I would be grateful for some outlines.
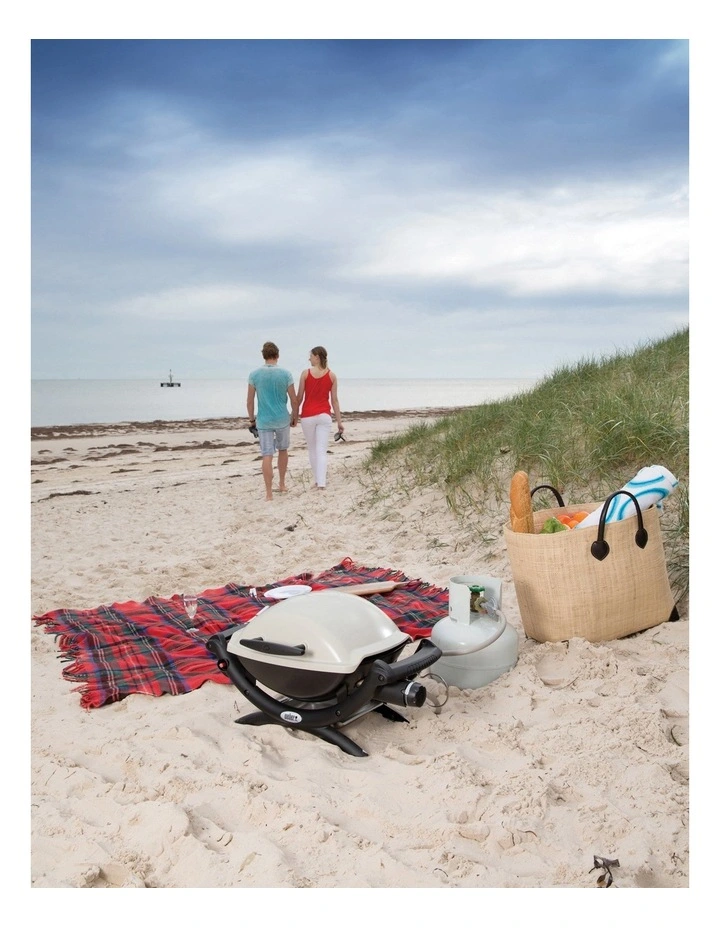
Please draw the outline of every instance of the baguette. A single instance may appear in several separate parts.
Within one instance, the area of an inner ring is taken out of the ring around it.
[[[512,531],[520,533],[534,533],[534,522],[532,512],[532,502],[528,474],[523,471],[518,471],[513,476],[510,485],[510,520]]]

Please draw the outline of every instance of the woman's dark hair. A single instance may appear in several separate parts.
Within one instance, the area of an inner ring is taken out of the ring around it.
[[[327,368],[327,352],[325,348],[321,346],[318,346],[311,349],[310,353],[316,356],[320,359],[321,365],[323,369]]]

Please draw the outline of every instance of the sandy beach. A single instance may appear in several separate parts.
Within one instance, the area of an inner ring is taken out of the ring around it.
[[[445,707],[407,709],[409,724],[393,724],[374,714],[352,724],[369,757],[355,758],[303,732],[233,724],[238,715],[253,708],[234,686],[208,683],[190,694],[158,697],[134,695],[100,708],[83,710],[73,684],[63,679],[58,642],[32,622],[31,879],[35,888],[423,888],[596,888],[593,855],[618,860],[612,889],[689,888],[689,616],[618,641],[541,644],[524,637],[501,528],[508,512],[488,510],[482,532],[459,524],[438,490],[403,496],[364,476],[361,464],[373,440],[417,422],[420,412],[347,415],[345,443],[331,444],[327,491],[313,490],[302,432],[294,429],[287,492],[265,502],[257,444],[240,422],[228,420],[32,430],[32,615],[216,588],[231,582],[263,586],[300,572],[319,573],[349,557],[362,566],[391,568],[443,588],[457,574],[487,574],[503,580],[503,611],[521,638],[517,667],[479,690],[452,689]]]

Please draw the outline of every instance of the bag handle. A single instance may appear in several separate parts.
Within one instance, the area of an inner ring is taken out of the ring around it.
[[[598,527],[598,536],[591,546],[591,554],[598,560],[602,560],[609,554],[610,548],[604,537],[604,533],[608,509],[613,499],[621,494],[627,495],[634,503],[638,519],[638,529],[635,535],[635,541],[637,546],[642,549],[648,544],[648,534],[643,524],[640,506],[636,497],[627,490],[618,490],[607,497],[603,506]]]
[[[538,491],[543,489],[551,491],[554,495],[560,507],[565,507],[565,504],[560,494],[557,489],[550,485],[540,485],[531,490],[531,497]]]

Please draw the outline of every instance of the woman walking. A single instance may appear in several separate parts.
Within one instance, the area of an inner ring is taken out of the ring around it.
[[[311,468],[315,479],[315,488],[324,490],[326,485],[328,441],[332,427],[331,407],[335,416],[338,432],[342,433],[344,429],[337,392],[337,376],[327,368],[327,352],[324,347],[318,346],[310,350],[309,356],[310,368],[303,371],[300,377],[297,397],[300,410],[300,421],[303,433],[307,443]]]

